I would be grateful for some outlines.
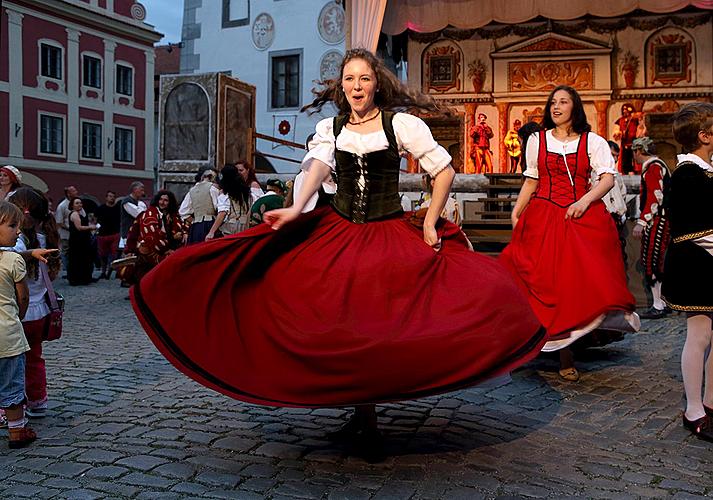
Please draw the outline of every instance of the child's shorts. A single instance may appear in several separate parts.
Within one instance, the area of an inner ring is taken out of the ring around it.
[[[0,358],[0,408],[7,408],[14,405],[21,404],[25,401],[25,353],[19,355],[7,358]]]

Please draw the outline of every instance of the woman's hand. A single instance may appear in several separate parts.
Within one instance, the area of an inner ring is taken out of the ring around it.
[[[53,254],[58,254],[60,249],[50,249],[36,248],[31,250],[31,257],[44,263],[48,263],[47,257]]]
[[[514,210],[511,215],[511,223],[513,230],[514,230],[518,223],[519,219],[519,217],[515,214]]]
[[[644,230],[644,226],[640,224],[636,224],[633,229],[632,234],[633,237],[638,240],[642,238]]]
[[[581,198],[580,200],[570,205],[566,213],[565,220],[571,218],[575,219],[579,218],[584,215],[589,206],[589,202]]]
[[[263,221],[275,230],[278,230],[286,224],[296,219],[300,215],[300,211],[296,210],[292,207],[289,208],[279,209],[266,212],[263,217]]]
[[[205,237],[205,241],[209,241],[215,238],[215,234],[211,232],[208,232]]]
[[[442,242],[440,238],[438,238],[437,232],[435,226],[424,224],[423,231],[424,237],[423,235],[424,242],[432,248],[437,252],[441,249]]]

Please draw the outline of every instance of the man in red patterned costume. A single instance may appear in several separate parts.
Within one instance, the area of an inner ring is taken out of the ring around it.
[[[621,173],[625,175],[635,173],[636,168],[633,157],[632,148],[633,141],[637,136],[637,130],[639,122],[638,118],[633,116],[634,108],[630,103],[625,103],[621,109],[622,116],[614,122],[619,128],[619,132],[614,135],[615,140],[620,140],[621,146],[618,168]]]
[[[493,173],[492,158],[492,154],[490,150],[490,140],[494,135],[491,127],[486,123],[487,117],[484,113],[478,113],[478,123],[470,128],[470,135],[474,142],[473,149],[471,153],[475,168],[475,173]]]
[[[642,165],[640,199],[641,214],[632,233],[634,237],[642,240],[641,247],[641,260],[644,271],[646,283],[650,287],[653,298],[653,305],[646,311],[640,314],[640,318],[654,319],[661,318],[667,315],[669,311],[661,297],[661,286],[664,268],[664,257],[669,241],[669,225],[664,209],[664,191],[670,180],[670,170],[663,160],[655,156],[655,145],[650,137],[641,137],[633,141],[632,148],[634,160]]]

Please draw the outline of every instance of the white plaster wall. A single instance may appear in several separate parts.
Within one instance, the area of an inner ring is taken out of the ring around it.
[[[299,49],[303,49],[302,106],[313,100],[311,92],[315,80],[319,80],[319,66],[322,55],[331,50],[345,51],[345,44],[329,45],[322,41],[317,30],[318,15],[327,0],[251,0],[250,5],[250,25],[222,29],[222,2],[215,0],[203,0],[203,6],[196,11],[196,22],[201,24],[201,37],[195,40],[195,54],[200,54],[200,66],[196,73],[231,70],[233,76],[256,87],[256,132],[274,136],[273,116],[297,115],[294,142],[304,143],[308,135],[314,131],[315,124],[323,117],[332,115],[332,111],[326,110],[323,116],[318,115],[309,116],[296,110],[269,111],[270,98],[268,83],[271,74],[269,52]],[[275,21],[275,35],[272,45],[265,50],[257,50],[252,42],[252,21],[263,12],[270,14]],[[257,151],[300,159],[304,156],[304,151],[281,146],[274,149],[269,141],[257,140]],[[278,172],[298,172],[298,164],[270,159]],[[278,136],[289,140],[293,137]]]

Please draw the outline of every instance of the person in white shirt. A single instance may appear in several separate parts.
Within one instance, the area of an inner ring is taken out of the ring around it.
[[[217,215],[218,199],[220,192],[214,182],[217,172],[211,168],[202,168],[196,175],[196,183],[185,196],[179,208],[179,215],[185,223],[190,224],[187,236],[186,243],[191,244],[205,241]]]

